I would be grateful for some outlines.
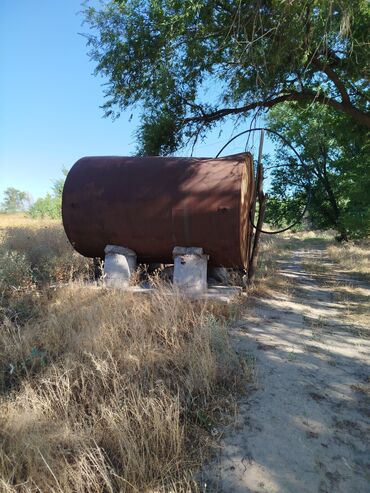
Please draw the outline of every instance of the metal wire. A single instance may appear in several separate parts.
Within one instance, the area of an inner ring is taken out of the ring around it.
[[[305,205],[297,219],[297,220],[292,223],[288,226],[279,230],[273,231],[269,231],[257,228],[257,227],[254,223],[250,212],[249,220],[254,229],[260,231],[261,233],[268,234],[272,235],[281,233],[287,231],[297,225],[301,221],[309,206],[311,199],[311,188],[309,174],[306,165],[300,155],[297,151],[283,135],[276,131],[268,128],[261,128],[252,128],[239,133],[231,138],[221,149],[216,156],[217,159],[227,146],[237,138],[243,135],[248,134],[252,132],[259,131],[265,131],[269,133],[273,134],[279,137],[293,152],[302,166],[306,173],[306,177],[308,181],[307,198]],[[267,169],[271,169],[275,167],[279,167],[288,166],[286,165],[281,165],[271,166]],[[248,145],[249,137],[246,145]]]

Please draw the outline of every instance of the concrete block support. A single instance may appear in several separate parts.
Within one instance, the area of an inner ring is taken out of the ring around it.
[[[200,295],[207,291],[207,264],[209,256],[204,254],[202,248],[194,247],[175,247],[173,251],[174,265],[174,269],[173,282],[174,286],[189,295]]]
[[[137,257],[134,251],[124,247],[113,245],[107,245],[105,248],[104,275],[104,280],[107,285],[113,287],[128,287],[131,274],[136,270],[137,264]]]

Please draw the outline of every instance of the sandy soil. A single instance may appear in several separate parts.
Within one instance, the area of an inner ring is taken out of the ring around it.
[[[293,286],[290,294],[276,293],[270,297],[257,300],[252,314],[231,329],[235,345],[239,353],[250,352],[255,356],[257,373],[255,390],[242,399],[236,423],[223,430],[220,451],[215,463],[204,472],[204,492],[245,493],[366,493],[370,492],[370,339],[364,339],[346,321],[344,314],[345,307],[333,301],[332,295],[319,276],[311,275],[304,270],[303,264],[314,259],[320,262],[328,262],[321,250],[293,251],[290,257],[280,261],[280,275],[289,277]],[[366,296],[370,296],[370,289],[362,284],[361,289]],[[330,274],[335,277],[334,269]]]

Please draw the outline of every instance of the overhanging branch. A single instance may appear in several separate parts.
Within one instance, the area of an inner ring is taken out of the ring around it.
[[[331,80],[337,89],[342,99],[342,102],[346,103],[350,103],[350,98],[344,84],[340,79],[336,72],[330,67],[330,65],[321,61],[317,58],[314,58],[312,62],[314,66],[318,68],[321,72],[325,73],[327,77]]]
[[[349,101],[338,101],[328,97],[320,93],[316,93],[312,91],[307,91],[297,92],[293,91],[268,100],[262,100],[250,103],[241,107],[231,108],[225,108],[208,113],[204,112],[200,115],[196,115],[188,117],[183,120],[183,124],[196,123],[202,123],[207,124],[221,119],[227,116],[245,113],[258,108],[270,108],[280,103],[290,101],[299,101],[316,102],[324,104],[349,115],[359,124],[370,128],[370,116],[357,108]]]

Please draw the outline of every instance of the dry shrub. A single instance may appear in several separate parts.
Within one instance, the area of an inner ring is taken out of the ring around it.
[[[197,489],[190,473],[199,463],[209,440],[209,431],[219,417],[220,409],[226,408],[234,391],[242,389],[244,376],[243,366],[229,344],[223,321],[228,314],[206,302],[193,302],[161,288],[151,295],[129,294],[97,287],[72,284],[55,291],[48,303],[42,302],[38,317],[20,327],[6,318],[0,331],[0,355],[2,396],[0,402],[0,483],[6,492],[121,492],[188,491]]]
[[[278,275],[279,267],[280,269],[279,259],[283,258],[286,253],[284,250],[286,245],[285,240],[282,236],[274,236],[262,235],[257,269],[253,286],[247,290],[250,295],[261,297],[270,295],[277,291],[287,293],[289,293],[291,289],[291,284],[285,276]]]
[[[276,268],[276,260],[280,253],[280,246],[278,242],[276,237],[272,236],[262,236],[261,241],[258,266],[257,270],[256,275],[257,280],[261,280],[269,278]]]
[[[89,278],[92,274],[91,260],[79,255],[71,246],[64,232],[62,225],[59,221],[30,219],[16,216],[14,225],[8,225],[5,229],[4,221],[8,219],[6,215],[0,215],[0,287],[7,292],[12,291],[16,288],[28,287],[30,282],[40,286],[49,283],[67,282],[79,278]]]
[[[339,264],[340,268],[360,278],[370,279],[370,240],[363,240],[361,241],[331,245],[326,250],[330,258],[338,264]]]
[[[16,251],[5,251],[0,256],[0,291],[23,291],[31,289],[34,283],[33,275],[31,265],[24,253],[20,253]]]

